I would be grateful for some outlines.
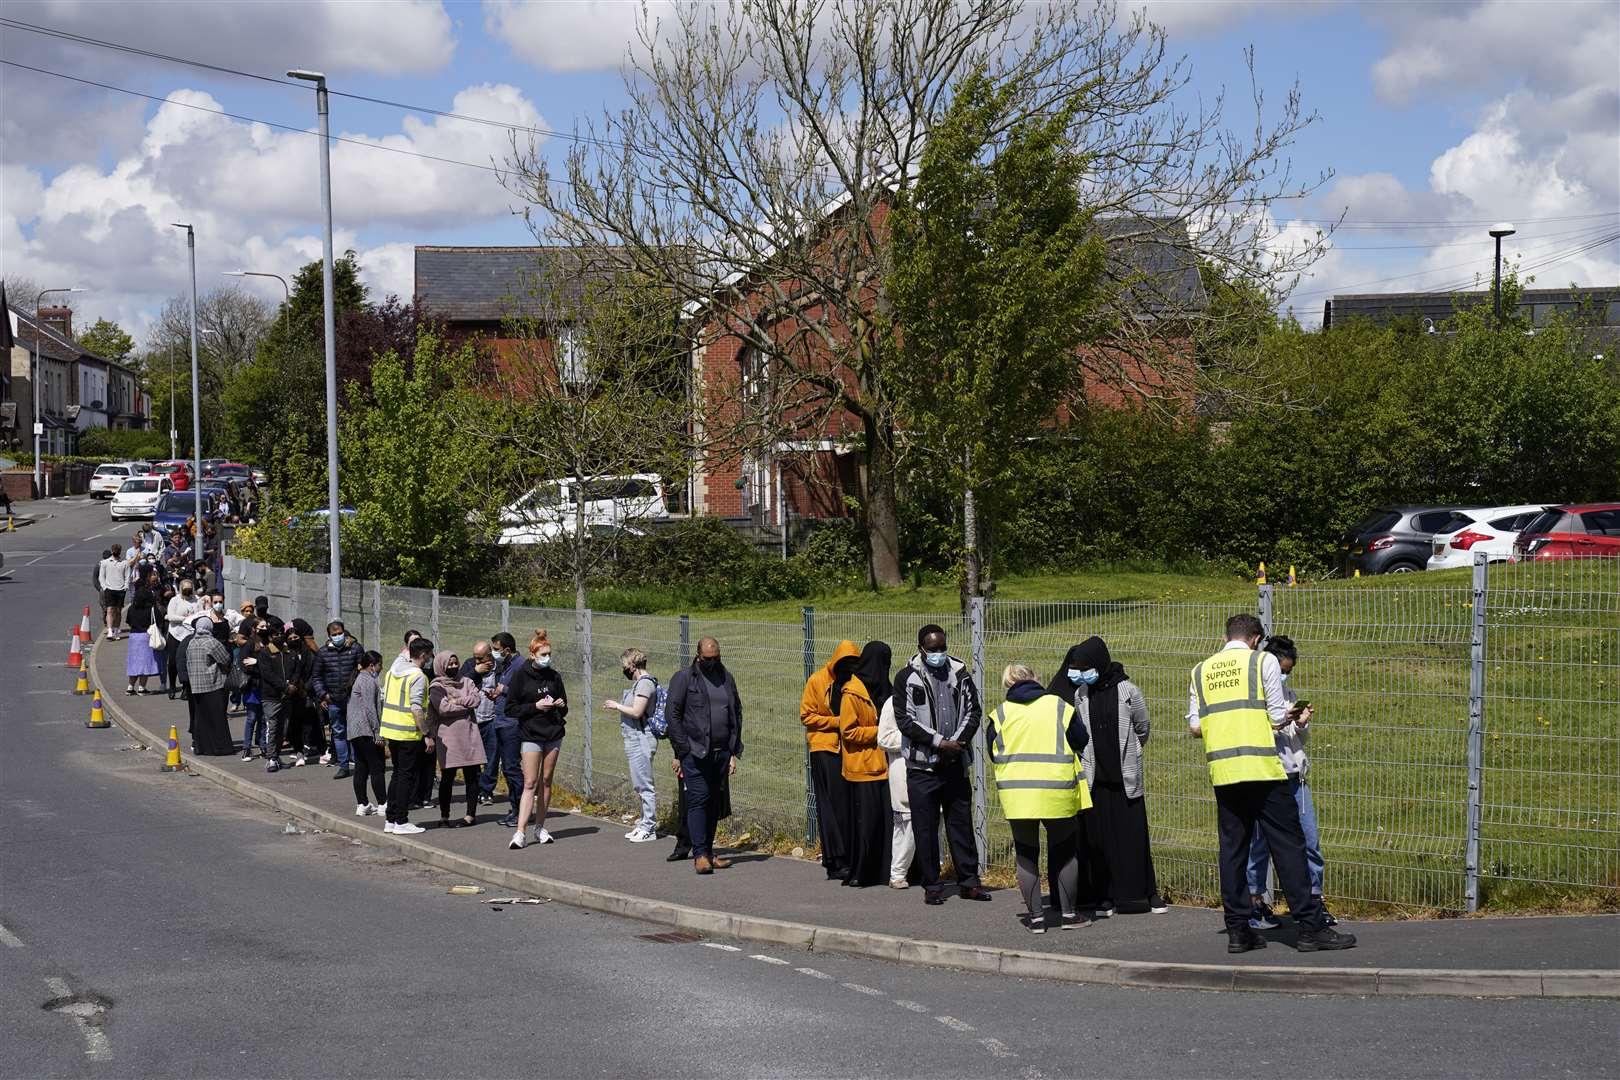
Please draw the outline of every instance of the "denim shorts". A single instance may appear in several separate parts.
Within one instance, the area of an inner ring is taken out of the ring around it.
[[[562,744],[561,738],[539,743],[525,740],[521,742],[520,751],[524,753],[537,753],[543,755],[559,750]]]

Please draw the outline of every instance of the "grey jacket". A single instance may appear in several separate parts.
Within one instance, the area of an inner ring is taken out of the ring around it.
[[[1134,683],[1125,678],[1118,685],[1118,735],[1121,752],[1121,775],[1126,796],[1133,799],[1143,797],[1143,745],[1149,739],[1150,723],[1144,696]],[[1105,718],[1091,716],[1090,701],[1086,688],[1082,686],[1075,690],[1074,702],[1090,737],[1082,756],[1083,771],[1089,787],[1095,786],[1095,740],[1092,722],[1102,722]]]
[[[959,764],[971,760],[971,743],[982,721],[983,711],[978,689],[964,663],[953,656],[948,660],[948,676],[941,682],[928,673],[922,654],[917,653],[896,679],[893,695],[898,701],[895,710],[897,723],[902,735],[902,754],[909,769],[934,770],[943,760],[937,747],[943,739],[954,739],[964,744]],[[956,723],[951,731],[939,731],[935,718],[934,697],[937,686],[953,695],[956,708]]]

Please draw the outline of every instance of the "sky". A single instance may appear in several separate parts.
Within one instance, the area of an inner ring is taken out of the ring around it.
[[[281,80],[290,67],[325,71],[332,90],[334,218],[337,249],[356,248],[373,294],[410,296],[415,244],[529,244],[520,198],[502,186],[495,168],[511,154],[511,126],[538,132],[541,152],[559,159],[575,126],[625,102],[621,70],[638,9],[630,0],[278,0],[274,2],[5,0],[2,18],[267,77],[258,80],[0,25],[0,274],[86,290],[74,299],[77,327],[106,316],[143,339],[166,300],[189,288],[184,234],[172,221],[196,226],[199,289],[230,283],[223,273],[238,268],[289,275],[322,252],[314,92]],[[1190,66],[1189,94],[1205,100],[1223,88],[1247,98],[1246,48],[1253,47],[1258,84],[1273,103],[1297,83],[1306,109],[1320,115],[1288,151],[1296,175],[1332,174],[1311,196],[1274,208],[1285,237],[1342,219],[1331,250],[1298,285],[1288,305],[1304,323],[1320,321],[1323,301],[1336,292],[1403,291],[1489,281],[1494,221],[1517,225],[1503,252],[1544,286],[1620,284],[1620,3],[1507,1],[1391,3],[1138,0]],[[485,125],[338,96],[338,91],[496,121]],[[279,284],[251,277],[244,286],[279,302]]]

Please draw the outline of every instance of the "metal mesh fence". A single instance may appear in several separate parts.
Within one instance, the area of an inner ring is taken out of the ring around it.
[[[1332,898],[1443,909],[1538,905],[1573,890],[1620,891],[1620,559],[1483,565],[1460,571],[1261,589],[1256,602],[1272,633],[1292,636],[1301,653],[1291,684],[1316,709],[1309,742],[1312,782]],[[661,682],[690,660],[701,637],[714,635],[744,697],[746,753],[732,788],[736,828],[807,839],[811,812],[798,707],[808,662],[819,668],[842,639],[889,642],[896,671],[914,655],[917,628],[932,622],[946,628],[952,652],[982,673],[987,706],[999,702],[1002,666],[1020,660],[1049,680],[1070,646],[1099,634],[1146,697],[1153,725],[1145,748],[1146,798],[1160,886],[1180,896],[1216,897],[1214,804],[1200,744],[1186,735],[1189,669],[1219,647],[1230,604],[1127,601],[986,602],[979,636],[964,614],[814,612],[797,622],[651,616],[524,607],[345,579],[343,617],[388,657],[411,627],[466,656],[474,641],[508,628],[524,650],[535,628],[546,628],[569,695],[568,731],[556,774],[561,784],[628,812],[633,804],[618,715],[601,704],[626,689],[619,655],[630,646],[643,650]],[[225,575],[231,596],[266,595],[283,618],[326,610],[326,577],[232,559]],[[1010,838],[993,794],[984,800],[989,864],[1010,867]],[[661,811],[667,813],[677,794],[665,746],[654,763]]]

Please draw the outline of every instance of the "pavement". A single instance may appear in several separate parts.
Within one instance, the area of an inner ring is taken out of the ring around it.
[[[314,764],[267,774],[259,761],[244,763],[234,756],[189,760],[239,794],[367,842],[475,876],[608,911],[704,930],[720,927],[761,940],[802,941],[824,949],[984,970],[1038,974],[1074,980],[1306,992],[1620,996],[1620,915],[1419,920],[1341,925],[1360,939],[1357,948],[1335,953],[1297,953],[1292,922],[1264,934],[1272,944],[1264,950],[1229,958],[1220,913],[1205,908],[1175,907],[1163,915],[1114,916],[1080,930],[1031,935],[1017,920],[1022,907],[1015,890],[1000,890],[989,905],[950,898],[943,907],[925,907],[921,889],[849,889],[827,879],[817,863],[755,852],[736,852],[732,869],[701,878],[687,864],[665,862],[673,841],[632,845],[622,837],[629,823],[554,810],[547,825],[557,843],[512,851],[507,846],[512,833],[495,822],[506,806],[485,807],[473,828],[442,828],[435,807],[412,815],[428,831],[408,838],[383,835],[379,818],[355,818],[352,780],[334,781],[335,769]],[[160,695],[127,698],[120,689],[126,640],[98,642],[91,662],[96,684],[116,688],[105,698],[115,718],[158,746],[172,722],[185,732],[185,706]],[[732,918],[699,919],[692,911]]]

